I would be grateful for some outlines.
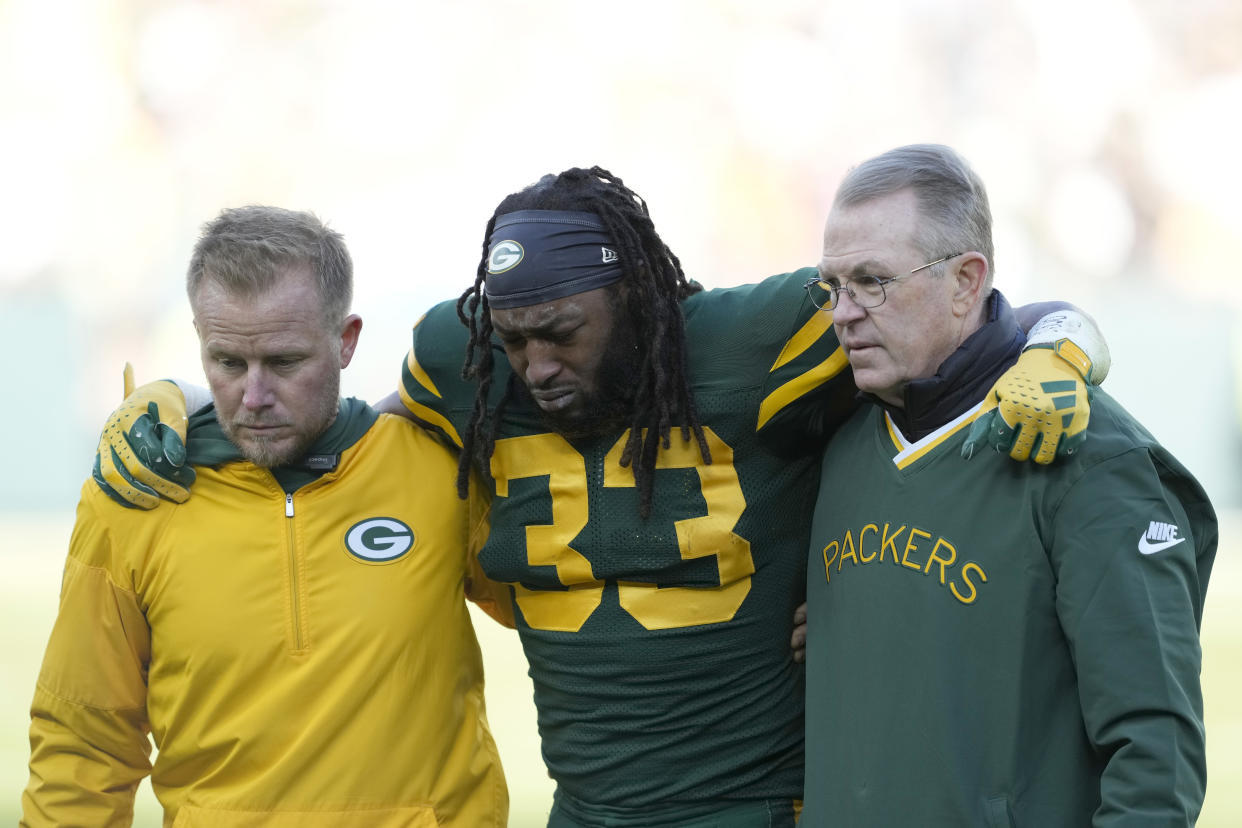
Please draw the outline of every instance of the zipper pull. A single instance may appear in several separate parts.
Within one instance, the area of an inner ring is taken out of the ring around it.
[[[285,512],[285,517],[293,517],[294,515],[293,498],[292,493],[286,493]]]

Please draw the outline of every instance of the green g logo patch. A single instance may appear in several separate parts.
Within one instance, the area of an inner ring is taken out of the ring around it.
[[[352,555],[368,563],[386,563],[391,562],[403,556],[413,547],[415,538],[412,530],[402,521],[391,518],[378,517],[364,520],[352,526],[347,532],[344,540],[347,551]]]

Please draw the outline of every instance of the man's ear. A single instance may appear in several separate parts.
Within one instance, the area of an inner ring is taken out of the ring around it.
[[[953,308],[956,315],[966,316],[979,306],[987,295],[986,286],[988,282],[989,269],[987,259],[980,253],[972,251],[961,255],[954,264],[954,268],[950,275],[955,279],[955,289],[953,297]]]
[[[362,325],[362,320],[357,314],[350,314],[344,321],[341,332],[340,366],[342,370],[349,365],[357,345]]]

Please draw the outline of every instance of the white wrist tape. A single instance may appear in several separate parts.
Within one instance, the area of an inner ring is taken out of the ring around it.
[[[213,402],[213,396],[209,388],[190,383],[186,381],[177,379],[170,379],[180,390],[185,400],[187,416],[193,414]]]
[[[1064,310],[1054,312],[1041,317],[1027,334],[1027,348],[1037,345],[1049,345],[1055,347],[1058,340],[1069,339],[1090,359],[1091,369],[1086,380],[1093,385],[1100,385],[1106,377],[1111,366],[1111,357],[1107,344],[1093,320],[1078,311]]]

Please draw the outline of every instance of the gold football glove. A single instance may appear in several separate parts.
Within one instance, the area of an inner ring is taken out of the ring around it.
[[[1071,456],[1085,440],[1093,388],[1083,378],[1091,375],[1093,365],[1081,348],[1069,339],[1060,339],[1052,343],[1033,345],[1024,350],[1016,363],[1001,376],[986,398],[994,407],[976,420],[962,448],[962,457],[969,458],[980,445],[990,445],[998,451],[1006,451],[1014,460],[1023,461],[1033,458],[1036,463],[1049,464],[1058,456]]]
[[[167,380],[151,382],[132,391],[132,373],[127,363],[125,377],[126,398],[109,417],[100,438],[92,475],[97,485],[115,501],[129,507],[151,509],[157,506],[161,497],[180,503],[189,497],[189,487],[195,479],[194,469],[186,464],[185,438],[187,427],[186,401],[175,381]]]

